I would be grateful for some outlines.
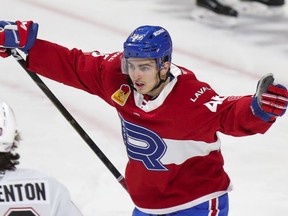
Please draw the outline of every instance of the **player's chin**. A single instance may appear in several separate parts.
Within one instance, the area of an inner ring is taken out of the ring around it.
[[[146,94],[150,91],[146,89],[148,88],[140,87],[135,87],[138,93],[145,95]]]
[[[139,85],[141,84],[134,83],[134,88],[140,93],[141,92],[145,92],[146,86],[143,84]]]
[[[145,90],[136,88],[137,92],[144,95],[145,94],[148,92],[146,91]]]

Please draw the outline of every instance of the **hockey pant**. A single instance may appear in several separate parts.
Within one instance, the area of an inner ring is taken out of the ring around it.
[[[140,211],[136,208],[134,210],[132,216],[228,216],[229,204],[228,198],[228,194],[225,194],[221,196],[198,205],[190,208],[172,213],[160,215],[148,214],[144,213]]]

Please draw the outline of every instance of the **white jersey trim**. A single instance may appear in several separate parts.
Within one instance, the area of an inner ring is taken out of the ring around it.
[[[183,163],[187,160],[193,157],[200,156],[206,156],[210,154],[210,152],[215,151],[220,151],[221,147],[221,142],[219,138],[216,142],[211,143],[207,143],[202,141],[186,140],[179,140],[163,139],[167,146],[167,149],[164,155],[160,160],[162,164],[176,164],[178,165]]]

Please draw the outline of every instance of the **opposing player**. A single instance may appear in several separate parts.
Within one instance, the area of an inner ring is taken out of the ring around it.
[[[0,215],[3,216],[25,216],[80,216],[82,215],[71,200],[68,190],[60,183],[57,180],[37,171],[29,169],[15,169],[19,162],[20,155],[14,151],[16,149],[20,140],[20,136],[16,128],[16,122],[14,114],[11,108],[4,102],[0,102]]]
[[[183,67],[172,63],[172,41],[169,34],[162,26],[140,26],[132,32],[124,43],[124,51],[105,54],[98,52],[84,53],[80,50],[75,48],[71,50],[57,44],[43,40],[36,39],[38,24],[31,22],[1,22],[2,36],[3,57],[9,55],[9,48],[19,48],[28,54],[27,59],[27,69],[61,83],[78,88],[95,95],[101,98],[116,109],[121,120],[123,139],[129,159],[125,174],[128,192],[136,206],[133,212],[133,216],[163,215],[170,216],[174,215],[181,216],[209,216],[213,215],[228,216],[228,193],[231,189],[231,181],[223,168],[224,164],[218,132],[235,136],[246,136],[258,133],[265,133],[274,123],[277,117],[282,116],[286,112],[288,93],[284,86],[274,84],[274,79],[272,74],[265,75],[259,82],[255,95],[239,96],[220,96],[206,83],[198,80],[193,72]],[[21,45],[15,43],[15,35]],[[24,25],[26,30],[20,28]]]
[[[223,26],[235,26],[237,23],[237,17],[243,15],[247,15],[261,17],[267,17],[278,16],[284,13],[283,7],[285,3],[285,0],[196,0],[196,6],[191,12],[191,17],[195,20],[208,24]]]

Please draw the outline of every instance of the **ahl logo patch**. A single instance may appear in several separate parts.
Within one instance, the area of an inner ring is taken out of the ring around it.
[[[112,100],[116,102],[118,104],[122,106],[124,106],[131,92],[130,86],[125,84],[124,84],[122,85],[121,85],[120,89],[119,89],[111,96]]]

